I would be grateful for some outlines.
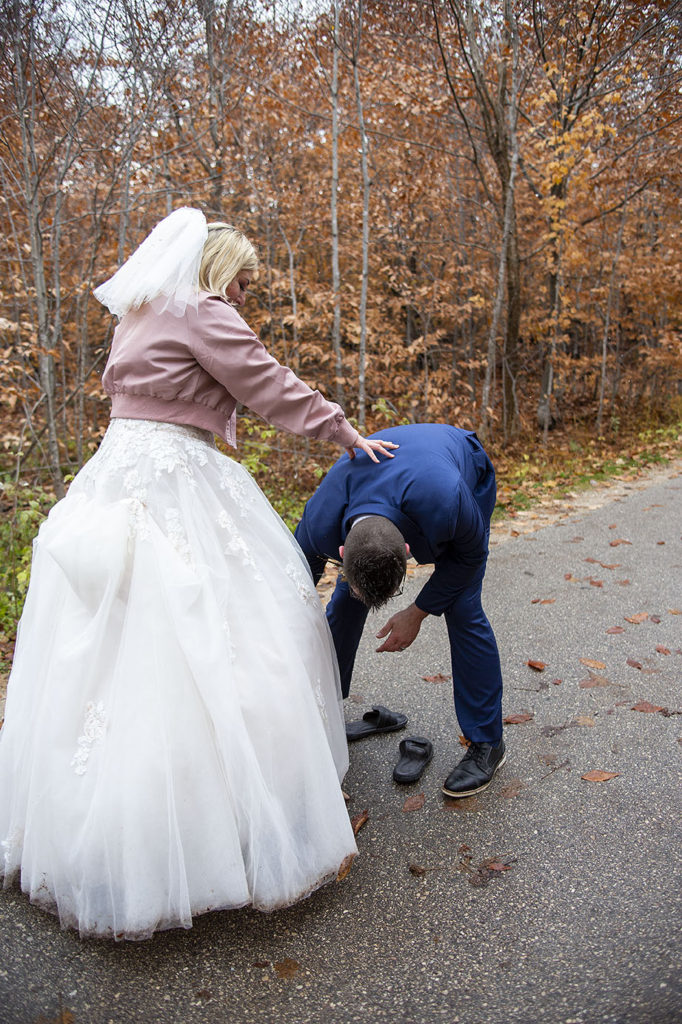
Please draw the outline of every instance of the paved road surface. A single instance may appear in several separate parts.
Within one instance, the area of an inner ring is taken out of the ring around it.
[[[682,757],[682,479],[677,464],[647,480],[621,483],[544,522],[525,517],[496,529],[484,600],[499,639],[506,684],[504,714],[533,716],[506,729],[509,762],[484,795],[464,801],[445,801],[439,786],[460,754],[448,683],[424,681],[423,677],[450,673],[444,623],[429,618],[413,648],[399,656],[375,655],[372,636],[386,616],[376,615],[365,635],[346,716],[353,719],[377,701],[409,714],[408,732],[430,736],[436,755],[419,785],[399,788],[391,780],[400,735],[375,737],[353,745],[347,787],[352,815],[368,810],[369,819],[357,836],[361,854],[347,880],[328,887],[296,907],[268,916],[245,910],[200,917],[191,931],[164,933],[141,945],[80,941],[13,889],[0,895],[0,1023],[140,1024],[346,1024],[362,1021],[420,1024],[671,1024],[682,1021],[681,773]],[[582,776],[593,769],[615,774],[608,782],[583,781]],[[405,799],[423,793],[422,809],[404,810]],[[484,863],[492,858],[507,869],[486,874]],[[406,596],[413,596],[421,583],[418,575],[407,584]],[[631,710],[643,700],[665,711]],[[529,659],[547,663],[542,673],[527,667]]]

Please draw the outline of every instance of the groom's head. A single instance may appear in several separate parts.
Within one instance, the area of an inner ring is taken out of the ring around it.
[[[354,522],[340,551],[343,562],[343,573],[353,593],[371,609],[378,609],[399,592],[405,577],[408,550],[402,534],[390,520],[382,516],[371,515]]]

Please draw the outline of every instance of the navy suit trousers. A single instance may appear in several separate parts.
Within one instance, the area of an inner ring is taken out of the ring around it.
[[[455,710],[463,735],[473,742],[497,743],[502,735],[502,679],[499,655],[495,636],[481,604],[482,581],[457,591],[444,614],[449,637]],[[327,609],[327,615],[337,655],[344,699],[349,694],[355,658],[368,613],[367,607],[352,595],[347,583],[340,576]]]

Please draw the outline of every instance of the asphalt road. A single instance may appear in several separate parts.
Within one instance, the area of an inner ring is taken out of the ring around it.
[[[496,529],[486,581],[485,604],[499,640],[505,679],[504,715],[531,717],[506,727],[508,762],[485,793],[465,801],[447,801],[440,784],[461,754],[449,685],[422,678],[450,674],[444,622],[428,618],[414,647],[401,655],[376,655],[373,637],[386,615],[374,616],[366,631],[346,714],[353,719],[377,702],[409,714],[408,734],[427,735],[435,745],[435,757],[418,785],[398,787],[391,778],[401,734],[366,739],[351,746],[351,767],[345,783],[351,815],[369,813],[357,837],[361,854],[346,881],[328,886],[294,908],[268,916],[245,910],[199,917],[191,931],[166,932],[140,944],[81,941],[13,889],[0,894],[0,1021],[4,1024],[256,1024],[347,1024],[370,1021],[412,1024],[671,1024],[682,1021],[682,906],[680,865],[682,845],[682,480],[679,463],[647,480],[627,481],[583,497],[544,518],[521,517]],[[419,590],[420,574],[410,580],[400,604]],[[606,781],[587,781],[582,776],[595,770],[614,774]],[[405,800],[421,793],[424,806],[407,811]],[[644,700],[659,711],[632,710]],[[528,667],[528,660],[546,663],[542,672]]]

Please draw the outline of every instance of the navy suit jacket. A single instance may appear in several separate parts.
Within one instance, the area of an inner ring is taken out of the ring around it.
[[[393,460],[380,457],[380,465],[374,464],[364,452],[351,459],[345,454],[334,464],[306,505],[295,535],[317,580],[328,558],[338,559],[338,548],[344,544],[352,519],[361,514],[383,515],[397,525],[417,563],[434,564],[434,572],[415,601],[419,608],[431,614],[440,615],[451,603],[457,590],[483,580],[488,548],[489,525],[496,498],[495,471],[475,434],[446,424],[415,424],[383,430],[373,435],[400,444]]]

